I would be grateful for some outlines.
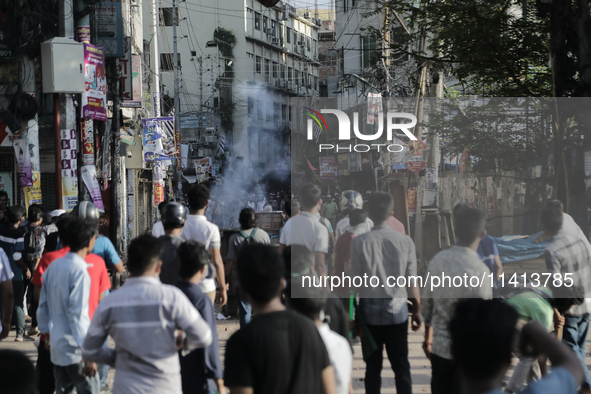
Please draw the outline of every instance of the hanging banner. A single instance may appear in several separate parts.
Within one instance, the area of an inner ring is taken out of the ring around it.
[[[42,204],[42,193],[41,188],[40,173],[34,172],[32,176],[33,181],[33,185],[29,187],[24,188],[25,199],[25,203],[27,210],[30,205],[37,204]]]
[[[337,155],[338,165],[338,175],[341,176],[348,176],[349,174],[349,161],[348,163],[349,155],[347,154],[339,154]]]
[[[118,75],[120,83],[120,88],[122,100],[121,105],[123,107],[126,100],[132,100],[132,73],[131,62],[132,48],[131,37],[124,37],[124,56],[117,58],[117,67]]]
[[[94,141],[93,120],[87,119],[82,121],[82,134],[83,152],[83,156],[82,161],[83,165],[94,165]]]
[[[175,133],[175,146],[177,162],[177,170],[180,171],[182,170],[182,149],[181,138],[181,134],[180,130],[176,130]]]
[[[355,153],[353,152],[348,154],[349,156],[349,172],[359,172],[359,166],[358,153]]]
[[[397,151],[395,152],[390,152],[390,162],[393,164],[399,164],[404,162],[404,160],[405,152],[408,151],[408,146],[406,143],[395,137],[393,137],[392,144],[399,145],[401,146],[397,147],[396,147],[392,149]]]
[[[102,139],[102,147],[103,151],[102,158],[102,175],[103,183],[102,190],[107,190],[108,186],[108,180],[110,177],[110,162],[109,158],[110,154],[110,134],[105,133]]]
[[[170,161],[171,159],[170,155],[176,152],[176,144],[174,138],[174,133],[172,132],[174,125],[174,117],[160,117],[156,118],[149,118],[143,119],[143,134],[144,158],[145,161]]]
[[[409,146],[413,152],[407,164],[412,172],[417,173],[422,170],[426,167],[427,155],[427,147],[425,143],[421,141],[410,141]]]
[[[432,167],[426,169],[426,175],[425,177],[426,181],[425,185],[425,189],[430,190],[437,189],[438,184],[437,177],[437,169]]]
[[[141,68],[141,55],[132,55],[131,58],[130,71],[131,79],[127,82],[130,86],[131,93],[129,99],[125,99],[121,103],[121,107],[132,108],[141,108],[143,100],[142,91]]]
[[[210,157],[207,157],[195,160],[194,161],[194,165],[196,173],[197,178],[197,182],[200,183],[208,179],[209,179],[209,175],[213,170],[212,165],[212,161]]]
[[[30,154],[27,140],[23,138],[14,139],[13,143],[15,154],[19,168],[19,178],[20,186],[23,187],[32,186],[33,184],[31,164],[30,158]]]
[[[153,205],[156,206],[162,202],[164,201],[164,181],[162,180],[156,180],[158,181],[154,181],[154,200]]]
[[[382,110],[382,98],[381,93],[368,93],[368,105],[367,120],[367,124],[373,124],[378,122],[378,115]]]
[[[134,239],[136,237],[135,226],[135,189],[134,191],[135,180],[134,178],[135,174],[133,169],[128,169],[127,172],[127,235],[127,239],[130,240]]]
[[[81,172],[83,181],[87,188],[93,200],[94,204],[100,211],[104,211],[104,206],[101,195],[100,188],[97,177],[96,167],[93,165],[86,165],[81,167]]]
[[[107,101],[106,94],[107,84],[105,68],[105,60],[103,48],[94,46],[89,44],[84,44],[84,58],[85,90],[82,94],[82,117],[86,119],[94,119],[102,121],[107,121]]]
[[[77,42],[90,44],[91,39],[90,26],[79,26],[75,28],[75,38]]]
[[[320,159],[320,180],[337,180],[338,176],[338,164],[337,157],[333,155],[334,156],[322,156],[318,159]]]
[[[124,53],[123,32],[123,21],[122,4],[120,0],[119,2],[100,2],[94,7],[97,36],[97,42],[98,46],[103,47],[105,52],[105,56],[110,57],[122,57]]]
[[[62,177],[77,178],[77,157],[76,134],[76,130],[73,129],[69,130],[61,130],[61,159]]]
[[[70,177],[62,177],[62,197],[63,209],[70,213],[78,203],[78,179]]]
[[[39,124],[37,114],[34,118],[29,120],[27,124],[26,131],[26,137],[29,150],[29,154],[31,166],[32,173],[41,173],[40,164],[39,141]],[[35,95],[28,93],[34,97]]]
[[[417,202],[417,190],[414,186],[408,189],[407,205],[408,203],[408,212],[416,212]]]

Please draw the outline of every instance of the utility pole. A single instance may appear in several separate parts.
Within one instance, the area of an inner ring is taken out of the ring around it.
[[[200,86],[199,105],[199,128],[200,132],[202,130],[203,106],[203,58],[201,55],[198,59],[199,65],[200,65],[199,70],[199,82]]]
[[[178,50],[178,40],[177,33],[178,15],[177,0],[173,0],[173,51],[174,73],[174,131],[175,147],[176,145],[177,134],[180,129],[180,124],[179,122],[181,113],[180,108],[179,79]],[[177,172],[179,164],[178,162],[173,167],[173,171],[174,175],[173,180],[177,180]],[[180,153],[177,156],[177,161],[180,160]]]
[[[386,77],[386,111],[384,112],[389,112],[390,98],[390,85],[389,87],[390,79],[389,75],[390,65],[389,47],[390,43],[390,32],[389,23],[388,6],[386,5],[383,10],[383,28],[384,32],[383,49],[385,60],[384,64]],[[391,167],[390,153],[386,150],[384,154],[383,167],[384,165],[384,174],[385,176],[389,175],[392,165]]]
[[[159,24],[159,11],[157,7],[157,0],[152,0],[152,20],[151,43],[151,56],[152,78],[152,89],[153,95],[154,117],[160,117],[161,115],[160,78],[160,54],[158,50],[158,39],[157,32]],[[163,174],[162,163],[159,161],[153,161],[153,191],[155,191],[156,183],[163,181]],[[153,220],[156,216],[156,212],[153,209]]]

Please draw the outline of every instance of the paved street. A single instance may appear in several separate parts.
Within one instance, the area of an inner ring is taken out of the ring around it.
[[[425,357],[421,347],[423,332],[416,333],[410,332],[409,337],[409,345],[410,351],[409,358],[412,370],[413,388],[413,393],[430,393],[430,363]],[[365,372],[365,365],[362,359],[361,346],[355,344],[354,349],[355,354],[353,366],[353,380],[354,394],[360,394],[364,393],[364,385],[363,381]],[[0,349],[8,348],[24,351],[34,362],[37,356],[37,352],[33,339],[27,340],[21,343],[14,341],[14,330],[5,341],[0,342]],[[234,319],[223,321],[218,321],[217,327],[222,363],[225,350],[225,345],[227,340],[238,328],[238,321]],[[394,375],[385,354],[384,355],[384,369],[382,375],[382,394],[395,393],[394,382]],[[591,367],[591,360],[589,352],[591,344],[588,341],[587,348],[587,365]],[[107,382],[111,386],[115,371],[111,369]],[[29,326],[27,323],[27,331]]]

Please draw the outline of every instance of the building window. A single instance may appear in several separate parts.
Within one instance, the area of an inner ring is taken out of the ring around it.
[[[305,86],[306,73],[304,72],[302,72],[300,73],[301,77],[301,85],[304,86]]]
[[[262,111],[263,107],[261,100],[257,100],[257,118],[259,119],[263,119]]]
[[[273,78],[278,78],[278,64],[277,62],[273,62],[273,68],[272,72],[273,74]]]
[[[290,67],[288,67],[288,71],[287,78],[290,83],[292,80],[292,73],[293,75],[292,70],[294,70]]]
[[[257,12],[255,12],[255,30],[259,30],[260,32],[260,24],[261,14]]]
[[[273,106],[269,104],[271,104],[272,103],[267,103],[266,106],[267,110],[266,111],[266,119],[267,121],[271,121],[272,119]]]
[[[254,100],[252,97],[248,97],[248,101],[247,99],[248,105],[248,115],[249,117],[253,117],[254,115]]]
[[[162,7],[164,8],[160,8],[161,13],[160,14],[160,24],[166,26],[173,26],[173,8],[171,7]],[[178,7],[176,10],[176,25],[179,26],[179,18]]]
[[[255,69],[256,73],[261,73],[261,58],[260,56],[256,56],[255,65]]]
[[[311,38],[309,37],[308,36],[306,40],[307,50],[310,51],[311,51]]]
[[[314,89],[318,90],[319,88],[318,83],[319,79],[316,75],[314,78]]]
[[[295,70],[295,83],[297,84],[301,83],[300,82],[299,70]]]
[[[287,107],[286,105],[282,105],[281,108],[281,120],[285,121],[287,118]]]
[[[343,0],[343,11],[346,12],[348,11],[348,0]]]
[[[375,63],[376,57],[376,38],[374,35],[362,37],[362,54],[363,52],[362,61],[362,67],[367,68],[371,67]]]
[[[291,33],[292,29],[289,27],[287,27],[286,30],[286,41],[287,43],[291,43]]]
[[[281,71],[280,78],[284,80],[285,78],[285,65],[281,65],[280,68],[281,66]]]
[[[267,59],[265,59],[265,76],[267,76],[267,78],[270,74],[270,61]]]
[[[160,54],[160,67],[161,71],[174,71],[173,62],[174,57],[172,53],[164,53]],[[180,70],[181,64],[181,55],[179,52],[177,55],[177,64]]]
[[[293,35],[293,42],[294,40],[293,44],[295,45],[299,45],[298,44],[297,40],[298,41],[297,37],[298,39],[298,34],[296,30],[294,28]]]
[[[274,103],[274,114],[273,114],[275,122],[280,120],[281,111],[280,104],[278,103]]]
[[[276,22],[273,20],[271,20],[271,25],[272,35],[275,37],[277,37]]]
[[[268,17],[264,16],[263,19],[263,31],[266,33],[268,26]]]

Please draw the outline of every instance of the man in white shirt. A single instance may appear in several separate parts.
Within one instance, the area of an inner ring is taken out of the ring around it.
[[[162,221],[157,221],[159,222],[155,223],[152,229],[152,235],[157,238],[161,236],[165,235],[165,232]],[[161,219],[164,207],[165,206],[167,205],[167,202],[162,201],[158,206],[158,208],[160,215]]]
[[[12,279],[14,275],[12,271],[8,257],[2,248],[0,248],[0,296],[2,300],[1,319],[2,317],[0,328],[0,340],[7,338],[10,330],[10,326],[14,302],[12,283]]]
[[[291,298],[291,288],[286,288],[287,304],[289,308],[311,319],[317,327],[328,353],[331,364],[334,368],[337,394],[348,394],[352,391],[351,380],[353,355],[348,341],[342,336],[331,330],[328,324],[324,322],[324,310],[326,306],[326,296],[321,289],[304,289],[305,293],[300,294],[308,298],[297,297]]]
[[[280,253],[287,246],[294,244],[306,246],[310,250],[314,252],[315,258],[315,273],[321,277],[327,274],[325,263],[325,259],[329,246],[329,236],[328,229],[318,219],[316,215],[322,203],[320,187],[312,184],[307,184],[302,189],[301,193],[302,199],[300,203],[302,211],[300,215],[292,217],[285,225],[280,238]]]
[[[120,289],[106,297],[98,306],[82,347],[82,355],[85,359],[108,364],[116,368],[113,390],[113,394],[132,393],[177,394],[182,391],[178,349],[188,352],[198,348],[203,348],[211,344],[213,336],[210,327],[182,291],[173,286],[162,284],[158,278],[162,264],[160,258],[162,250],[162,242],[150,235],[143,235],[134,239],[129,246],[129,256],[127,267],[131,275]],[[117,345],[115,349],[102,347],[108,336],[112,337]]]
[[[204,214],[209,204],[210,190],[205,186],[201,184],[190,187],[188,194],[189,214],[181,235],[186,240],[192,240],[203,244],[209,250],[211,261],[215,269],[215,279],[210,272],[200,283],[201,290],[209,296],[213,304],[215,304],[216,285],[214,280],[217,279],[219,287],[219,294],[221,298],[219,305],[220,307],[226,304],[227,298],[225,275],[223,263],[220,251],[221,243],[221,236],[218,226],[208,221]]]

